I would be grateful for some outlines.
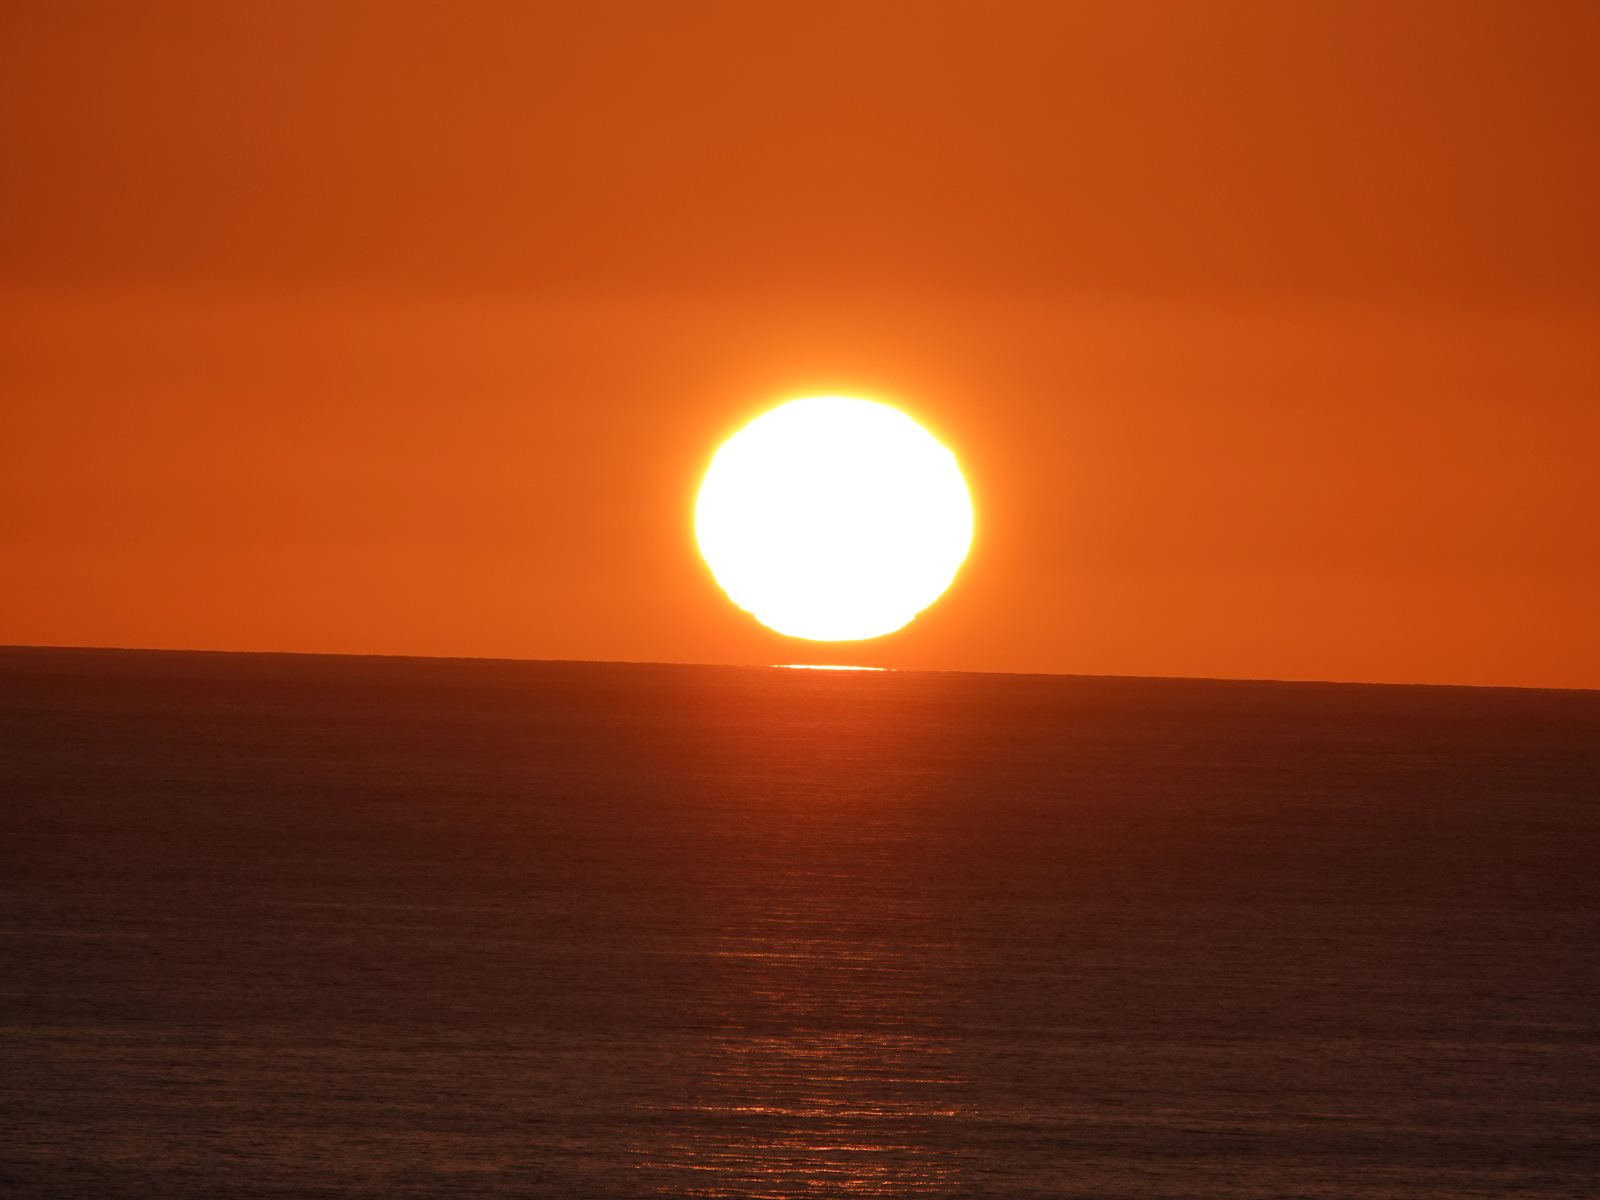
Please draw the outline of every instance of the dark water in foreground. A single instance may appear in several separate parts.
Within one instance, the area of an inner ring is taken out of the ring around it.
[[[869,675],[724,668],[0,650],[0,1193],[7,1197],[872,1196],[1031,1197],[1595,1197],[1599,1192],[1600,693],[950,675]]]

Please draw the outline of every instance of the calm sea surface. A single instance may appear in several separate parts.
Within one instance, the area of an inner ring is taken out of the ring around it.
[[[836,1196],[1059,1197],[1585,1197],[1600,1196],[1600,693],[135,652],[0,650],[0,1196],[26,1198]]]

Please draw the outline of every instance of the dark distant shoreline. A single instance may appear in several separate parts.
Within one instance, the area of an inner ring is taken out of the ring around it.
[[[786,664],[766,663],[705,663],[656,660],[572,659],[513,658],[499,656],[445,655],[159,647],[0,644],[0,653],[102,653],[139,655],[210,656],[267,659],[326,659],[401,662],[468,663],[519,665],[549,665],[754,670],[778,669]],[[1466,690],[1488,692],[1535,692],[1600,694],[1600,689],[1530,685],[1236,677],[1139,675],[998,671],[887,667],[883,671],[898,675],[980,677],[1090,681],[1222,685],[1236,684],[1363,688]]]

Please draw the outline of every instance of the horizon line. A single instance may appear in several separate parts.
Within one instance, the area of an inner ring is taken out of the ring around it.
[[[0,643],[0,651],[69,651],[141,654],[210,655],[372,659],[415,661],[666,667],[765,670],[784,670],[804,665],[836,667],[840,664],[775,664],[770,662],[718,663],[667,660],[533,658],[487,655],[412,654],[375,652],[230,649],[214,648]],[[848,673],[903,675],[953,675],[1203,683],[1251,683],[1347,687],[1434,688],[1591,693],[1600,693],[1600,688],[1523,684],[1480,684],[1413,681],[1384,681],[1234,676],[1145,675],[1110,673],[983,670],[951,668],[914,668],[866,666],[850,668]]]

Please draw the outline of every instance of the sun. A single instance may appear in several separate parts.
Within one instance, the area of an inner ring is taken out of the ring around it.
[[[758,417],[723,444],[714,457],[698,492],[694,521],[700,550],[718,584],[735,604],[780,634],[816,641],[852,641],[882,636],[904,627],[948,588],[969,551],[973,530],[972,499],[954,455],[907,415],[884,403],[827,395],[790,401]]]

